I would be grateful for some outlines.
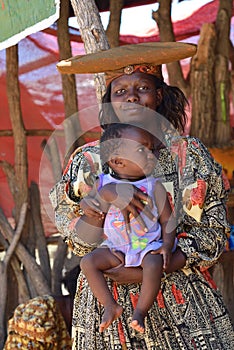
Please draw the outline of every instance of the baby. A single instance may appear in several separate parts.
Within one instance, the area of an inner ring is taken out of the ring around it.
[[[175,244],[174,220],[171,207],[168,200],[166,191],[159,179],[152,176],[156,163],[156,159],[154,154],[155,140],[153,135],[137,126],[126,124],[113,124],[102,134],[100,148],[102,161],[107,164],[111,170],[110,174],[101,174],[96,185],[103,200],[108,202],[108,198],[105,198],[105,191],[101,191],[106,184],[113,183],[117,184],[126,183],[133,185],[149,195],[153,200],[152,212],[154,217],[151,221],[143,210],[140,214],[149,229],[143,230],[136,218],[130,215],[130,230],[126,225],[121,210],[110,204],[104,222],[104,231],[106,239],[100,246],[81,259],[81,267],[95,296],[104,307],[104,312],[99,329],[101,333],[117,318],[121,316],[122,308],[114,299],[108,288],[103,272],[120,264],[119,258],[112,253],[113,249],[124,254],[126,267],[142,266],[143,277],[140,295],[132,317],[131,327],[144,334],[144,320],[159,291],[163,270],[168,266],[171,254]]]

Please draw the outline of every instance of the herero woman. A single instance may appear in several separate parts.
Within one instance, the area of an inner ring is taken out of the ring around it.
[[[74,305],[73,322],[73,349],[85,350],[98,349],[126,349],[130,350],[169,349],[177,350],[186,349],[234,349],[233,329],[221,296],[206,270],[215,263],[224,250],[228,228],[225,203],[226,193],[223,182],[221,166],[215,162],[204,145],[197,138],[181,136],[186,120],[185,108],[188,102],[181,90],[167,85],[164,81],[161,71],[162,64],[193,56],[197,50],[194,45],[179,43],[149,43],[119,47],[95,54],[80,56],[58,63],[58,69],[63,73],[89,73],[106,72],[107,91],[103,99],[103,107],[100,116],[100,123],[104,128],[108,128],[108,124],[119,121],[123,123],[142,122],[150,116],[151,131],[162,127],[153,117],[153,113],[139,113],[141,108],[157,112],[181,134],[167,133],[158,147],[158,160],[153,176],[161,178],[166,189],[178,221],[176,230],[178,242],[176,250],[173,254],[170,265],[162,279],[160,291],[146,318],[144,337],[135,333],[128,324],[138,297],[142,275],[141,268],[131,268],[131,273],[121,265],[115,270],[106,271],[109,287],[118,303],[124,305],[124,310],[120,318],[116,320],[103,333],[99,332],[103,309],[93,295],[83,274],[79,277]],[[75,253],[81,256],[93,249],[100,243],[92,231],[92,225],[101,225],[102,221],[97,200],[81,190],[88,187],[85,179],[93,179],[102,171],[99,156],[99,141],[90,145],[85,145],[74,152],[60,182],[55,185],[50,196],[54,207],[57,227]],[[134,187],[129,200],[129,183],[127,188],[116,189],[115,184],[108,184],[106,188],[113,203],[120,208],[127,222],[129,214],[137,217],[144,226],[138,215],[139,211],[145,209],[141,199],[151,200]],[[97,209],[97,217],[92,222],[85,214],[90,205]],[[90,224],[85,236],[80,234],[79,226]]]

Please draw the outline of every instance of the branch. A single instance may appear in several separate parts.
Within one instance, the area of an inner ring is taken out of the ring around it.
[[[14,168],[11,164],[6,161],[2,161],[4,160],[0,161],[0,166],[3,170],[7,178],[11,193],[13,197],[14,198],[15,198],[14,194],[16,193],[15,182],[15,175]]]
[[[7,266],[11,258],[20,239],[25,222],[26,215],[27,211],[27,203],[23,203],[22,207],[21,207],[19,219],[17,228],[16,229],[14,236],[11,242],[9,247],[6,252],[3,262],[5,264],[5,268],[7,268]]]
[[[20,261],[21,261],[31,278],[34,284],[37,291],[38,295],[49,294],[51,293],[51,289],[50,289],[46,280],[45,279],[44,275],[43,275],[40,267],[36,262],[35,260],[21,242],[18,242],[17,247],[16,245],[15,253]],[[13,240],[14,236],[12,228],[6,218],[1,208],[0,209],[0,228],[4,233],[5,236],[10,243]]]

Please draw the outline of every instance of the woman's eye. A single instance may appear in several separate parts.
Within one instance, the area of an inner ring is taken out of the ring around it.
[[[124,93],[125,91],[125,89],[119,89],[115,91],[116,96],[117,95],[120,95]]]
[[[141,86],[140,85],[139,90],[142,91],[148,90],[148,87],[146,86]]]

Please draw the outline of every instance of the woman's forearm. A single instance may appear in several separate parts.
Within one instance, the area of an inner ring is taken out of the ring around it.
[[[103,236],[103,220],[95,218],[88,217],[84,215],[77,221],[76,226],[76,231],[79,238],[83,241],[89,244],[95,244],[93,243],[99,244],[103,241],[104,237]]]
[[[140,267],[126,267],[122,266],[116,267],[111,269],[107,271],[105,271],[105,275],[112,279],[114,281],[120,284],[138,283],[142,283],[143,273],[142,268]],[[186,259],[184,255],[179,248],[172,255],[172,257],[169,265],[165,272],[167,273],[171,273],[180,269],[184,267],[186,262]]]
[[[105,275],[111,279],[119,284],[120,284],[141,283],[143,275],[141,267],[125,267],[121,266],[121,267],[114,268],[104,272]]]
[[[186,259],[185,256],[179,248],[178,247],[174,253],[173,253],[169,264],[165,272],[168,273],[174,272],[184,267],[186,263]]]

